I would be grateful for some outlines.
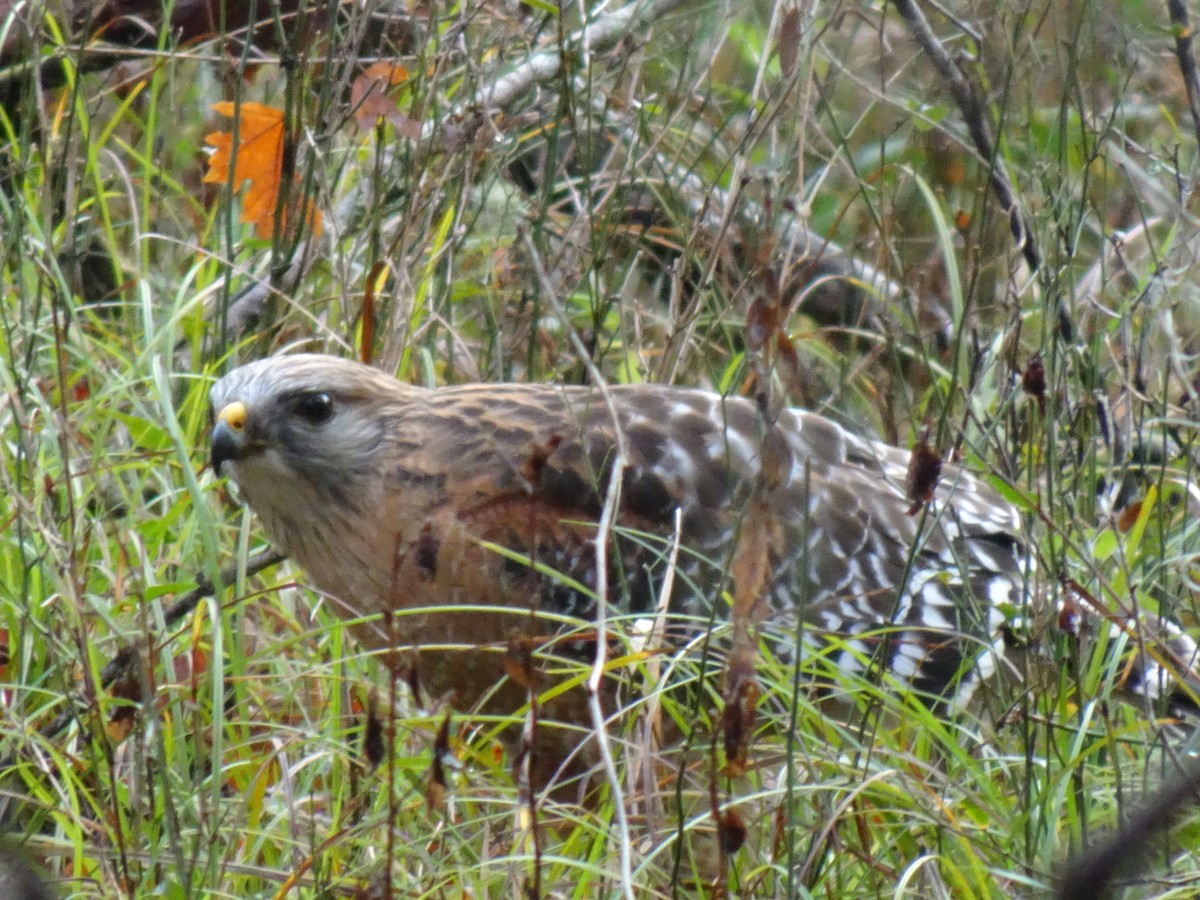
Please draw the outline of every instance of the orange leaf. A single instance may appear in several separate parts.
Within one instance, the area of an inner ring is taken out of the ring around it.
[[[391,89],[407,80],[408,72],[403,66],[390,62],[377,62],[366,69],[354,82],[351,88],[351,104],[356,122],[364,131],[372,128],[382,119],[390,119],[397,114],[396,102],[389,96]]]
[[[229,183],[236,189],[246,182],[250,184],[243,198],[240,222],[253,224],[258,237],[268,238],[273,234],[282,178],[286,134],[283,110],[248,101],[237,106],[230,102],[219,102],[212,107],[217,113],[238,119],[236,149],[234,145],[235,133],[218,131],[206,135],[205,142],[215,149],[209,159],[209,168],[203,179],[204,183]],[[322,219],[319,211],[307,200],[304,204],[303,218],[312,230],[314,238],[322,233]],[[289,210],[284,208],[284,221],[286,225]]]
[[[1136,523],[1141,513],[1143,504],[1141,500],[1136,500],[1131,503],[1120,511],[1117,516],[1117,528],[1123,533],[1131,530]]]
[[[906,515],[915,516],[925,504],[933,501],[936,487],[942,471],[943,459],[929,444],[930,430],[926,425],[919,436],[910,456],[906,477],[907,498],[912,503]]]

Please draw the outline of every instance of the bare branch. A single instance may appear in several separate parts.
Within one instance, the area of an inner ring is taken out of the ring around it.
[[[1176,56],[1186,89],[1189,109],[1198,145],[1200,143],[1200,79],[1197,74],[1196,60],[1192,48],[1193,33],[1189,21],[1185,0],[1168,0],[1167,5],[1172,26],[1175,36]]]
[[[578,356],[606,406],[613,426],[615,456],[611,464],[611,474],[606,488],[603,508],[593,543],[596,578],[596,612],[595,616],[596,648],[592,667],[586,683],[593,731],[606,776],[613,794],[612,801],[620,858],[620,878],[623,895],[629,900],[634,898],[632,871],[632,846],[625,803],[621,801],[622,787],[608,737],[606,719],[601,703],[601,691],[607,656],[608,548],[616,521],[623,478],[628,465],[628,456],[624,432],[615,406],[604,379],[562,305],[557,300],[534,243],[525,235],[526,244],[539,276],[547,286],[546,297],[568,334]]]
[[[976,150],[989,169],[989,182],[1003,210],[1009,219],[1011,232],[1031,270],[1037,270],[1040,265],[1040,256],[1032,237],[1029,221],[1017,202],[1010,178],[997,152],[995,141],[983,104],[976,91],[937,39],[923,14],[913,0],[894,0],[894,5],[908,26],[913,36],[945,81],[963,117]]]
[[[487,84],[442,117],[427,121],[410,152],[419,157],[442,146],[450,133],[462,140],[464,128],[481,128],[492,113],[509,110],[539,85],[551,82],[560,75],[564,58],[574,59],[573,66],[589,65],[595,55],[610,50],[629,35],[639,35],[683,5],[683,0],[645,0],[599,17],[570,36],[563,46],[539,51]],[[814,276],[849,276],[867,289],[856,288],[856,298],[862,296],[863,320],[874,321],[880,312],[870,308],[874,295],[893,300],[903,295],[903,287],[874,266],[856,258],[824,236],[807,228],[798,217],[781,210],[776,216],[780,226],[776,246],[787,250],[791,259],[810,264]],[[659,153],[655,156],[663,178],[681,196],[689,211],[714,238],[728,229],[731,218],[765,228],[767,215],[759,204],[737,197],[736,187],[732,192],[707,185],[694,170]],[[257,281],[244,287],[230,302],[227,323],[228,334],[235,339],[259,323],[270,289],[265,281]],[[331,218],[334,223],[351,222],[354,210],[372,205],[375,184],[368,178],[360,183],[361,191],[350,191],[342,198]],[[313,255],[300,246],[283,268],[275,270],[275,284],[284,279],[292,283],[301,279]],[[805,310],[822,322],[831,318],[820,311]],[[845,317],[846,310],[838,302],[837,313]],[[344,230],[335,224],[330,230],[336,235]]]
[[[237,579],[244,568],[239,562],[228,566],[221,571],[219,583],[214,585],[208,578],[200,577],[195,588],[183,595],[163,612],[164,624],[169,628],[194,610],[201,600],[212,595]],[[120,649],[100,671],[100,688],[107,689],[119,680],[138,676],[132,670],[142,657],[131,646],[125,646]],[[285,560],[285,555],[273,549],[268,549],[255,554],[246,561],[244,571],[246,575],[254,575]],[[77,718],[79,705],[75,700],[58,716],[38,731],[44,737],[51,737],[61,732]]]

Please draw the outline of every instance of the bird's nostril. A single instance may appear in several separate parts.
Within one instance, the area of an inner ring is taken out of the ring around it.
[[[225,424],[234,431],[239,432],[244,430],[247,414],[246,406],[241,401],[233,401],[225,406],[220,412],[217,417],[217,421]]]

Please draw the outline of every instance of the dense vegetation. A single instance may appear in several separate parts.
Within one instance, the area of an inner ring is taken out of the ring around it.
[[[0,4],[0,635],[6,640],[0,691],[4,824],[69,896],[565,896],[730,894],[736,896],[1037,896],[1050,888],[1061,859],[1127,818],[1187,747],[1159,710],[1109,702],[1122,674],[1052,620],[1031,623],[1033,677],[999,682],[979,706],[945,720],[887,685],[852,684],[853,707],[833,717],[765,650],[757,668],[763,696],[749,770],[732,778],[715,750],[720,693],[657,693],[658,658],[635,659],[636,707],[611,728],[623,789],[588,804],[522,796],[493,717],[455,717],[442,739],[443,708],[417,708],[286,565],[247,565],[263,539],[206,466],[207,385],[234,362],[297,345],[365,358],[411,382],[528,381],[655,380],[747,393],[753,384],[904,447],[927,425],[932,446],[988,477],[1022,510],[1038,560],[1032,590],[1093,608],[1160,610],[1196,627],[1197,244],[1197,122],[1186,93],[1190,62],[1162,5],[1085,3],[639,4],[296,2],[260,5],[264,24],[247,40],[246,5],[179,0],[168,28],[157,3]],[[1139,853],[1140,896],[1190,895],[1200,875],[1186,815]],[[277,142],[251,177],[210,164],[208,147],[242,147],[251,102],[275,111]],[[671,717],[688,735],[690,777],[677,781],[642,767],[648,721]],[[196,584],[230,582],[178,619],[165,611]]]

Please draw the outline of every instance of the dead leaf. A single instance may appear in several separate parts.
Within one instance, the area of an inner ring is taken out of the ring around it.
[[[395,97],[397,87],[405,83],[409,77],[407,69],[398,63],[382,61],[370,66],[355,80],[351,88],[351,103],[356,124],[363,130],[372,130],[382,121],[388,122],[403,136],[413,138],[419,137],[421,132],[420,124],[400,112]]]
[[[726,668],[721,723],[726,759],[726,773],[732,775],[743,773],[747,767],[749,743],[753,734],[759,690],[756,679],[757,648],[756,631],[766,615],[767,605],[764,601],[772,570],[772,548],[778,545],[780,538],[777,519],[773,514],[768,498],[779,477],[772,470],[784,464],[777,458],[783,451],[768,438],[778,435],[778,428],[771,428],[763,445],[764,464],[749,503],[730,569],[733,582],[734,598],[731,620],[732,636],[729,658]]]
[[[112,663],[114,675],[108,687],[110,696],[120,702],[113,705],[109,720],[106,724],[106,730],[111,740],[118,742],[123,741],[131,732],[136,721],[136,713],[146,698],[144,694],[143,665],[141,655],[131,648],[126,647],[119,651]]]
[[[1136,523],[1141,514],[1142,508],[1142,500],[1136,500],[1126,506],[1117,514],[1116,521],[1117,528],[1122,532],[1128,532]]]
[[[929,169],[936,184],[944,189],[964,185],[968,174],[965,162],[966,155],[962,146],[946,132],[940,129],[933,129],[926,133],[923,142]]]
[[[909,516],[916,515],[925,504],[933,500],[935,487],[940,477],[943,462],[941,456],[932,449],[929,443],[929,428],[925,427],[919,436],[910,456],[906,479],[907,495],[911,505],[907,512]]]
[[[503,663],[505,671],[512,680],[526,690],[531,691],[535,690],[538,680],[538,672],[534,659],[534,651],[541,642],[534,638],[525,639],[515,638],[509,642]]]
[[[240,222],[253,225],[258,237],[268,239],[274,234],[276,213],[282,186],[287,137],[283,110],[256,103],[219,102],[211,108],[219,114],[238,119],[235,132],[216,131],[205,136],[205,142],[215,149],[209,159],[209,168],[203,179],[204,183],[229,184],[236,190],[244,183],[250,183],[243,197]],[[321,213],[308,201],[303,201],[303,219],[314,237],[319,237],[323,229]],[[285,206],[283,226],[288,224],[289,212]]]
[[[784,11],[779,29],[778,48],[781,72],[785,78],[790,76],[795,72],[798,59],[802,31],[800,13],[796,7],[789,7]]]
[[[748,672],[740,671],[739,676],[731,680],[730,686],[725,693],[721,719],[722,734],[726,760],[724,774],[729,777],[736,777],[745,773],[749,766],[749,746],[753,736],[758,701],[760,693],[753,668],[753,660],[749,660],[751,666]]]
[[[362,752],[371,769],[378,767],[383,760],[386,752],[385,731],[383,723],[377,713],[375,699],[373,696],[367,703],[367,715],[362,734]]]
[[[425,794],[427,804],[430,809],[440,809],[444,807],[448,788],[445,770],[446,763],[457,764],[450,745],[449,732],[451,715],[447,712],[438,730],[434,743],[430,774]]]
[[[739,851],[744,844],[747,833],[746,825],[735,810],[725,810],[718,820],[718,834],[721,850],[724,854],[730,855]]]
[[[1039,353],[1035,354],[1029,361],[1025,371],[1022,376],[1022,387],[1025,392],[1036,399],[1040,410],[1044,415],[1046,400],[1046,380],[1044,364]]]
[[[402,673],[411,693],[414,703],[421,706],[424,702],[419,669],[415,661],[410,661],[407,665],[402,668]]]
[[[360,361],[368,365],[372,363],[374,343],[375,300],[377,293],[383,286],[390,269],[389,264],[384,261],[377,261],[372,266],[366,280],[362,307],[360,313]]]
[[[780,309],[778,304],[765,296],[760,296],[753,301],[747,314],[745,338],[747,348],[756,352],[766,347],[767,343],[776,332],[779,327]]]
[[[779,364],[780,374],[789,393],[798,398],[804,396],[804,385],[805,379],[798,353],[794,343],[788,334],[781,329],[776,336],[777,359]]]

